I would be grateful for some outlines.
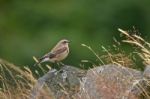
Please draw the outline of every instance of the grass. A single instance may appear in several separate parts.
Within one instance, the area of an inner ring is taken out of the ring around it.
[[[0,59],[0,99],[28,99],[30,95],[31,91],[31,90],[33,87],[33,86],[37,80],[36,76],[35,78],[31,70],[27,67],[25,67],[22,69],[18,68],[21,66],[17,66],[4,60]],[[127,55],[121,51],[117,53],[114,53],[102,46],[103,51],[107,54],[103,55],[100,55],[95,52],[91,47],[84,44],[81,45],[85,47],[88,49],[95,55],[97,60],[99,61],[99,65],[110,64],[115,64],[123,66],[131,67],[135,65],[133,61],[130,56],[131,55]],[[145,65],[149,65],[150,63],[150,43],[146,41],[142,38],[139,36],[135,34],[131,34],[127,31],[121,30],[123,29],[118,29],[125,38],[122,42],[130,44],[130,45],[136,49],[136,51],[135,53],[143,60],[143,64]],[[45,72],[46,74],[45,70],[41,67],[40,67],[44,74]],[[85,60],[81,60],[84,62],[89,62],[91,61]],[[43,91],[41,92],[45,93],[47,92]],[[36,72],[38,74],[39,74],[37,70]],[[116,42],[119,43],[120,45],[120,42]],[[148,96],[146,97],[150,97],[150,96]],[[117,47],[116,45],[115,47]],[[48,67],[49,69],[49,66]]]
[[[23,99],[28,98],[30,91],[30,90],[33,86],[33,85],[36,81],[36,79],[34,78],[32,73],[30,69],[26,67],[25,67],[23,71],[22,69],[18,68],[20,66],[15,66],[15,65],[8,62],[4,60],[0,59],[0,71],[1,69],[0,76],[0,82],[1,84],[0,89],[1,87],[0,94],[0,99],[18,99],[22,98]]]
[[[119,31],[124,35],[126,39],[121,41],[124,42],[136,47],[137,51],[137,53],[136,51],[137,55],[139,55],[143,61],[144,64],[146,65],[150,65],[150,43],[146,41],[141,37],[135,34],[131,35],[132,34],[128,34],[130,33],[121,29],[118,29],[118,31]]]
[[[109,64],[116,64],[122,66],[129,67],[133,68],[135,65],[134,58],[131,56],[133,53],[138,55],[143,61],[143,65],[150,65],[150,43],[146,41],[141,37],[139,35],[135,34],[136,30],[128,32],[129,31],[125,31],[121,29],[119,29],[117,30],[121,33],[122,37],[125,37],[125,39],[120,42],[118,42],[115,38],[114,41],[115,41],[117,45],[113,45],[114,49],[118,49],[115,52],[110,49],[108,49],[103,46],[101,46],[101,47],[105,53],[104,55],[100,55],[94,51],[91,47],[85,44],[80,44],[84,47],[85,47],[91,51],[96,57],[99,61],[100,65]],[[134,51],[127,55],[126,53],[125,55],[125,52],[117,48],[119,46],[123,43],[121,42],[131,45],[131,47],[135,49]],[[83,62],[91,62],[87,60],[85,60],[87,61],[83,60]]]
[[[114,64],[127,67],[133,67],[135,65],[132,59],[131,58],[130,54],[128,55],[126,55],[123,51],[119,50],[119,49],[115,52],[111,50],[109,50],[103,46],[100,47],[104,50],[102,51],[106,54],[100,55],[94,51],[91,47],[85,44],[80,44],[84,47],[85,47],[90,50],[93,54],[94,55],[96,56],[96,60],[100,61],[99,62],[98,66],[103,65],[110,64]],[[82,62],[90,62],[91,63],[89,60],[82,60]],[[117,47],[116,45],[115,47]]]
[[[37,81],[36,79],[33,75],[30,69],[26,67],[23,68],[25,69],[20,69],[19,66],[17,66],[4,60],[0,59],[0,82],[1,84],[0,89],[1,87],[0,92],[0,99],[27,99],[29,96],[31,88],[32,90],[33,84]]]

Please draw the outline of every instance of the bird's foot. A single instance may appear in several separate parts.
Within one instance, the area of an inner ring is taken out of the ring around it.
[[[60,66],[65,66],[65,64],[61,62],[57,62],[57,65]]]

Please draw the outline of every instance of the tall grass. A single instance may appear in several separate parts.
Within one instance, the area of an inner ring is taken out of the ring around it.
[[[19,66],[15,66],[15,65],[4,60],[0,59],[0,99],[27,99],[29,96],[31,88],[32,90],[33,85],[36,81],[36,79],[33,75],[30,69],[26,67],[25,66],[24,70],[20,69]]]
[[[127,31],[121,30],[123,29],[118,29],[118,31],[119,31],[124,35],[126,39],[121,41],[124,42],[136,47],[137,51],[136,54],[137,52],[137,56],[138,54],[141,58],[142,60],[143,58],[143,62],[145,65],[149,65],[150,63],[150,43],[146,41],[141,37],[135,34],[132,34]]]

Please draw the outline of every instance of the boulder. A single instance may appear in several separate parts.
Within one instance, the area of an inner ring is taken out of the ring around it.
[[[149,69],[145,69],[145,71],[143,72],[133,69],[121,66],[110,64],[111,65],[106,65],[95,67],[91,69],[87,70],[83,70],[72,66],[64,66],[59,70],[51,70],[46,74],[43,77],[39,78],[32,91],[31,95],[31,99],[38,99],[35,97],[42,96],[41,92],[39,91],[43,90],[43,85],[45,84],[48,88],[50,90],[51,98],[49,99],[141,99],[141,97],[150,98],[149,93],[148,93],[150,88],[149,85],[149,81],[148,79],[150,74]],[[43,96],[43,98],[41,99],[48,99]]]

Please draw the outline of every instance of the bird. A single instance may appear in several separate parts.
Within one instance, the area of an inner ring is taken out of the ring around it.
[[[45,55],[38,59],[38,63],[37,61],[34,65],[35,66],[44,62],[60,63],[61,63],[62,59],[63,60],[68,56],[69,52],[69,45],[70,41],[66,39],[61,39],[63,40],[60,40],[50,52],[45,54]]]

